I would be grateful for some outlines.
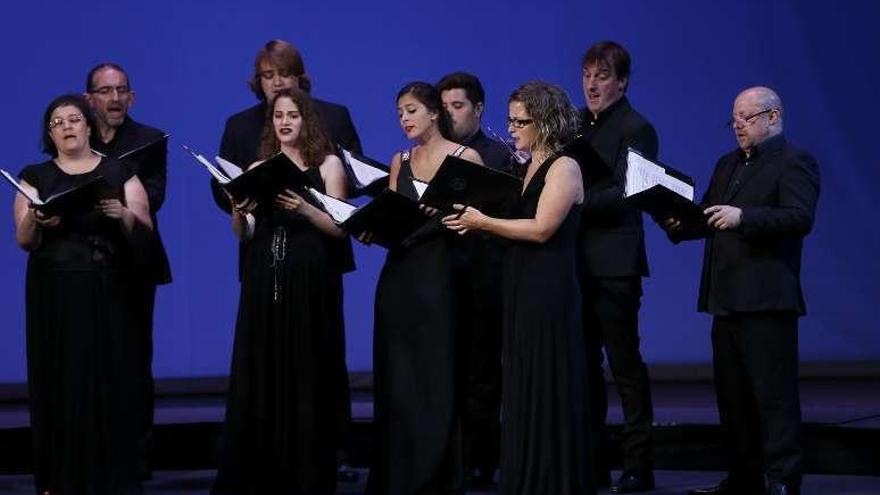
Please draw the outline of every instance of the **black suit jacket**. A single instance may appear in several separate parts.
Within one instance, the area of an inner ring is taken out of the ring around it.
[[[479,128],[476,133],[469,138],[460,143],[477,151],[484,163],[487,167],[510,173],[512,169],[511,161],[512,157],[505,145],[493,139],[488,138]]]
[[[262,102],[228,118],[221,141],[219,155],[225,159],[241,167],[246,168],[258,159],[259,146],[266,117],[266,103]],[[338,144],[351,151],[358,153],[362,152],[360,141],[347,108],[341,105],[313,99],[314,108],[322,123],[325,133],[332,143]],[[230,206],[227,198],[215,180],[211,180],[212,190],[215,201],[222,210],[229,212]]]
[[[608,173],[602,178],[585,184],[585,195],[580,243],[581,267],[585,275],[605,277],[648,276],[649,272],[646,253],[641,211],[624,202],[623,197],[625,182],[627,147],[633,147],[649,159],[656,159],[658,151],[658,138],[653,126],[640,114],[632,108],[625,96],[624,97],[607,109],[594,121],[592,114],[584,108],[581,132],[593,148],[602,163],[598,164],[580,164],[584,167],[608,167]]]
[[[167,166],[167,140],[163,140],[159,144],[134,152],[123,159],[131,166],[143,185],[149,198],[151,216],[154,227],[154,233],[149,242],[146,271],[151,281],[158,284],[171,283],[171,274],[169,260],[159,232],[157,213],[164,203],[166,188]],[[116,131],[112,140],[107,143],[102,142],[97,131],[92,134],[90,146],[95,150],[109,157],[117,158],[121,155],[161,139],[167,134],[160,130],[137,122],[127,116],[121,126]]]
[[[762,143],[737,176],[738,181],[732,177],[738,164],[746,159],[741,151],[729,152],[718,161],[711,182],[701,202],[705,206],[724,204],[742,208],[742,224],[733,231],[716,231],[704,226],[689,226],[682,233],[669,235],[674,242],[690,238],[706,238],[698,306],[698,310],[715,314],[725,314],[733,312],[786,311],[804,314],[806,310],[800,282],[802,239],[811,231],[820,187],[819,168],[813,156],[790,145],[779,135]]]

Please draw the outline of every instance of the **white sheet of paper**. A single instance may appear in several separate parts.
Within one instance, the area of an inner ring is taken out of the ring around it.
[[[336,223],[342,223],[349,218],[357,208],[354,206],[346,202],[320,192],[313,188],[308,188],[308,190],[324,207]]]
[[[31,202],[35,205],[39,205],[40,206],[44,204],[42,200],[37,196],[28,191],[8,172],[6,170],[0,169],[0,174],[22,194]]]
[[[428,183],[422,181],[417,179],[413,179],[412,182],[415,189],[420,199],[424,193],[428,186]]]
[[[216,162],[230,180],[233,180],[239,176],[244,172],[243,168],[236,165],[226,160],[219,156],[215,156],[215,160]]]
[[[221,184],[226,184],[230,182],[230,178],[218,169],[218,168],[202,155],[194,151],[186,145],[182,145],[185,150],[198,162],[205,167],[210,174]]]
[[[648,160],[637,153],[630,151],[627,156],[627,163],[625,197],[631,196],[659,184],[693,202],[694,189],[691,185],[667,174],[662,167]]]
[[[373,166],[355,158],[348,150],[343,149],[342,152],[344,158],[349,165],[360,187],[365,187],[374,182],[388,176],[388,172]]]

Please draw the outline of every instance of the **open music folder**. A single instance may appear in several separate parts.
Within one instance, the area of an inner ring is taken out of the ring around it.
[[[167,133],[157,139],[135,147],[119,154],[117,159],[121,160],[148,154],[157,151],[159,145],[166,142],[169,136]],[[105,157],[108,155],[100,151],[92,149],[92,152],[100,156]]]
[[[307,190],[340,227],[356,237],[365,232],[372,233],[372,242],[389,249],[397,246],[429,220],[419,207],[419,204],[408,197],[389,189],[384,190],[368,203],[360,207],[320,192],[313,188],[307,188]]]
[[[366,195],[375,197],[388,187],[389,181],[389,171],[390,167],[380,162],[359,154],[350,151],[340,146],[338,146],[349,183],[349,187],[352,197],[357,197]]]
[[[7,171],[0,169],[0,175],[31,202],[35,208],[48,216],[61,216],[85,213],[94,209],[98,202],[103,199],[118,199],[118,196],[102,176],[95,177],[81,184],[52,195],[47,198],[43,199],[27,190]]]
[[[702,207],[693,202],[694,192],[694,179],[672,168],[647,159],[632,148],[628,148],[626,178],[624,197],[631,204],[657,218],[675,217],[686,224],[693,224],[705,221]]]
[[[455,203],[474,207],[491,216],[497,216],[503,214],[508,206],[520,195],[523,183],[518,177],[450,155],[445,158],[420,198],[420,202],[439,209],[449,211]]]
[[[258,165],[242,171],[242,167],[216,156],[216,165],[212,163],[202,155],[185,146],[184,149],[214,177],[222,187],[238,200],[249,198],[255,200],[261,205],[270,205],[274,202],[274,198],[285,189],[294,189],[307,187],[312,184],[306,174],[283,153],[279,152]]]

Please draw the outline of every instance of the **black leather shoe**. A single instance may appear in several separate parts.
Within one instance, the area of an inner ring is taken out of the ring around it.
[[[764,493],[763,487],[753,488],[755,489],[744,489],[737,487],[731,487],[729,483],[728,479],[723,479],[718,485],[707,488],[701,488],[693,489],[688,492],[688,495],[759,495]]]
[[[610,493],[615,494],[642,492],[655,489],[655,481],[653,472],[649,471],[624,471],[617,483],[610,487]]]
[[[800,493],[799,487],[782,483],[774,483],[769,485],[765,493],[767,495],[799,495]]]
[[[479,469],[473,468],[466,471],[466,484],[469,489],[476,490],[484,490],[492,487],[494,483],[494,469],[484,468]]]
[[[337,470],[337,481],[345,483],[353,483],[359,481],[360,477],[360,474],[349,466],[344,464],[340,464]]]

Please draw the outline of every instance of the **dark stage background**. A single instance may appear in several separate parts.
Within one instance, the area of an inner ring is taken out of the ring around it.
[[[564,86],[578,106],[582,105],[580,57],[590,42],[612,38],[626,45],[635,59],[629,98],[659,131],[661,160],[694,175],[701,195],[717,157],[736,145],[731,132],[724,128],[734,96],[746,86],[761,84],[777,88],[786,104],[786,132],[790,140],[815,153],[822,169],[822,193],[814,231],[805,244],[803,279],[810,313],[801,323],[801,356],[804,361],[880,361],[880,277],[877,191],[880,181],[876,144],[878,105],[878,4],[871,1],[806,2],[794,0],[573,2],[452,1],[434,2],[157,1],[149,2],[67,2],[55,1],[6,3],[0,42],[4,72],[0,78],[2,146],[0,166],[16,173],[26,164],[39,161],[40,117],[49,99],[63,92],[83,92],[85,72],[100,61],[116,61],[128,70],[137,96],[132,116],[171,133],[167,200],[159,218],[172,261],[175,282],[158,290],[154,367],[157,377],[213,376],[227,374],[238,294],[235,241],[227,221],[210,199],[207,175],[180,151],[184,143],[213,156],[227,116],[255,103],[245,84],[251,73],[254,54],[269,38],[287,38],[303,51],[315,96],[349,106],[367,154],[387,162],[394,151],[408,146],[397,123],[394,95],[405,82],[417,79],[435,81],[448,71],[469,70],[481,77],[487,90],[487,124],[505,129],[506,98],[515,85],[538,77]],[[694,312],[702,244],[672,246],[655,225],[646,225],[652,277],[646,281],[642,320],[643,350],[649,363],[705,363],[709,361],[708,317]],[[14,243],[10,188],[0,187],[0,255],[4,268],[0,286],[0,382],[24,382],[24,272],[26,256]],[[358,246],[358,271],[346,277],[347,352],[350,369],[357,372],[371,369],[373,288],[385,253],[379,248]]]

